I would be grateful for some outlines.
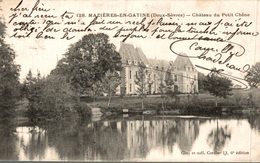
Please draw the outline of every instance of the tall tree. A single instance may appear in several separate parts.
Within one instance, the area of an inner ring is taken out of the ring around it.
[[[13,116],[14,111],[15,107],[14,105],[19,93],[17,86],[19,86],[19,76],[20,66],[14,63],[15,56],[15,53],[13,49],[11,49],[9,45],[5,43],[4,39],[5,37],[5,28],[6,28],[5,24],[0,21],[0,118],[5,117]]]
[[[217,97],[224,98],[225,98],[229,95],[231,95],[232,88],[231,88],[233,84],[232,83],[228,78],[224,77],[222,77],[214,73],[209,73],[205,78],[204,82],[204,86],[205,90],[209,91],[212,95],[216,96],[215,105],[217,108],[218,104]]]
[[[42,94],[40,100],[42,104],[40,109],[44,112],[44,114],[50,117],[61,118],[67,113],[71,110],[69,106],[69,104],[73,98],[73,95],[69,84],[66,80],[66,77],[65,77],[60,74],[56,74],[50,73],[52,74],[48,75],[44,81],[44,87],[42,90]]]
[[[245,77],[245,79],[248,83],[250,86],[251,87],[255,87],[259,86],[260,82],[260,62],[258,62],[253,66],[252,67]]]
[[[147,80],[147,88],[148,86],[147,94],[152,94],[152,86],[154,82],[151,76],[151,72],[148,71]]]
[[[100,82],[105,76],[106,72],[109,70],[112,72],[121,70],[121,58],[119,54],[116,50],[115,44],[109,43],[109,38],[106,34],[100,33],[98,34],[91,34],[85,35],[82,39],[75,43],[71,45],[71,46],[67,51],[64,56],[65,56],[65,62],[67,69],[68,74],[67,76],[72,86],[73,90],[77,93],[78,99],[77,101],[79,102],[80,93],[88,89],[90,89],[94,86],[96,82]]]
[[[38,117],[42,109],[41,108],[41,104],[42,100],[41,99],[44,86],[44,81],[39,72],[38,72],[36,77],[34,77],[31,71],[30,69],[27,75],[24,83],[26,88],[26,92],[25,93],[27,98],[29,102],[28,115],[31,120],[36,120]]]
[[[91,95],[93,102],[97,101],[96,100],[96,97],[100,95],[101,95],[103,90],[101,81],[96,81],[98,82],[93,83],[93,85],[89,88],[82,92],[90,95]]]
[[[158,73],[159,83],[159,91],[161,95],[162,101],[162,108],[164,109],[165,108],[164,103],[165,97],[166,87],[164,79],[165,75],[164,70],[163,72],[163,67],[160,71],[158,68],[157,75]]]
[[[165,76],[165,93],[168,97],[172,98],[176,96],[176,92],[174,92],[174,84],[175,84],[174,82],[173,75],[170,68],[168,69],[167,70]]]
[[[199,92],[205,91],[204,90],[204,86],[203,82],[205,79],[205,75],[203,73],[199,72],[198,73],[198,84]]]
[[[102,79],[102,83],[103,91],[108,94],[109,100],[108,98],[108,102],[107,104],[109,108],[111,100],[112,95],[116,93],[116,88],[120,85],[121,81],[121,78],[118,72],[114,72],[108,71],[105,76],[103,80]]]
[[[148,90],[148,86],[147,73],[147,69],[146,65],[143,64],[145,63],[141,63],[140,62],[139,67],[136,77],[135,83],[137,86],[137,92],[140,96],[142,100],[142,111],[144,108],[144,98]]]
[[[31,70],[29,70],[24,81],[23,82],[22,95],[23,93],[24,97],[28,98],[30,92],[29,91],[29,87],[30,89],[31,85],[33,85],[35,81],[34,82],[33,76]]]

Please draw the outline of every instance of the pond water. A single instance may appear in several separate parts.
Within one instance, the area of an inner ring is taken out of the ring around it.
[[[83,122],[71,121],[58,122],[45,124],[40,127],[26,124],[21,124],[13,126],[1,125],[0,154],[0,160],[99,160],[151,161],[251,161],[260,160],[260,116],[253,116],[242,118],[222,118],[208,117],[186,116],[155,116],[151,117],[141,116],[133,117],[118,117],[104,120]]]

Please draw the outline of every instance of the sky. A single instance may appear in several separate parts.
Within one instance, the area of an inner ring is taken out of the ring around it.
[[[198,13],[249,13],[250,17],[246,19],[254,22],[252,29],[260,32],[259,22],[257,17],[260,13],[258,9],[260,5],[259,1],[255,0],[240,0],[238,4],[237,0],[219,1],[212,0],[210,1],[195,0],[181,1],[183,0],[171,1],[135,0],[114,0],[110,1],[100,0],[85,0],[40,0],[40,3],[44,4],[44,6],[54,9],[58,13],[62,13],[66,10],[81,13],[101,13],[105,12],[112,13],[183,13],[187,14]],[[17,56],[15,60],[17,64],[21,64],[21,80],[23,80],[30,69],[35,73],[39,70],[43,75],[47,75],[56,66],[57,60],[61,59],[68,48],[70,44],[77,42],[86,33],[81,33],[71,40],[64,40],[58,39],[52,40],[48,40],[29,38],[24,39],[10,38],[13,28],[11,24],[7,24],[7,34],[6,41],[15,51]],[[162,59],[170,61],[174,61],[176,57],[170,50],[169,45],[173,42],[170,40],[157,40],[152,38],[143,40],[139,39],[128,39],[126,42],[141,48],[148,58],[153,58]],[[236,61],[238,65],[246,63],[253,64],[260,61],[260,37],[250,37],[245,36],[234,38],[236,42],[244,46],[246,50],[244,56]],[[21,0],[3,0],[1,5],[2,11],[2,16],[6,23],[10,18],[11,13],[10,8],[15,7]],[[115,38],[108,32],[110,36],[110,41],[116,45],[117,49],[119,49],[121,39]],[[208,62],[202,62],[197,59],[191,59],[194,64],[204,65],[208,67],[215,66]],[[29,7],[31,7],[35,4],[36,0],[23,0],[22,5]],[[186,21],[201,20],[205,20],[208,18],[202,17],[198,18],[192,18]],[[232,71],[227,70],[229,74],[236,73]],[[228,20],[235,18],[226,18]]]

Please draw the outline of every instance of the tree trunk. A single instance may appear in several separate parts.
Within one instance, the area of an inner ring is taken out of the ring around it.
[[[109,92],[109,98],[107,106],[109,107],[111,102],[111,92]]]
[[[96,102],[96,97],[97,91],[98,89],[96,85],[94,84],[91,89],[91,94],[93,103],[94,102]]]
[[[144,99],[142,95],[142,110],[144,110]]]
[[[165,99],[165,107],[166,109],[169,102],[169,99],[168,94]]]
[[[94,87],[92,95],[93,101],[94,103],[96,101],[95,97],[96,91]]]
[[[121,100],[121,106],[122,110],[124,107],[124,98],[123,100],[124,97],[122,95]]]
[[[93,94],[93,102],[95,102],[96,101],[95,94]]]
[[[161,102],[162,106],[162,109],[164,109],[164,98],[162,96],[162,104]]]
[[[215,107],[218,107],[218,102],[216,97],[215,102]]]
[[[164,102],[164,107],[166,110],[167,106],[167,100],[165,96],[163,100]]]
[[[78,105],[79,103],[80,105],[80,93],[77,93],[77,95],[76,100],[78,101],[76,101]]]
[[[108,95],[109,97],[107,105],[109,107],[110,106],[111,98],[111,86],[109,85]]]
[[[164,112],[166,108],[166,98],[162,96],[162,108]]]

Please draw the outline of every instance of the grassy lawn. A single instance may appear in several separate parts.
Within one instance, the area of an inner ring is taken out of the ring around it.
[[[215,106],[215,100],[216,98],[208,93],[199,93],[201,94],[193,95],[181,94],[177,96],[177,98],[163,98],[159,95],[150,95],[144,98],[144,109],[146,110],[167,111],[180,111],[180,114],[184,113],[185,114],[195,113],[201,114],[205,113],[208,114],[218,112]],[[233,95],[229,96],[225,99],[218,99],[218,105],[221,108],[227,108],[229,112],[233,113],[234,109],[244,111],[248,110],[252,108],[256,109],[260,109],[260,89],[252,89],[248,90],[233,90]],[[122,109],[128,109],[134,111],[141,110],[142,106],[142,99],[136,96],[120,98],[119,96],[114,96],[111,101],[110,106],[107,105],[108,101],[108,97],[98,97],[96,102],[86,102],[82,101],[81,108],[85,111],[90,111],[89,107],[93,108],[95,107],[102,108],[102,111],[114,111],[118,113],[122,111]],[[21,100],[17,105],[16,113],[18,117],[26,117],[26,112],[28,108],[28,100]],[[249,94],[252,94],[252,104],[248,105],[248,100]],[[74,103],[66,102],[71,105],[72,111]],[[162,108],[162,101],[164,104],[164,108]],[[84,115],[86,114],[84,111]]]
[[[202,93],[197,95],[192,95],[182,94],[178,95],[179,101],[178,99],[178,103],[175,98],[164,98],[164,104],[166,100],[167,105],[166,105],[169,110],[175,109],[179,109],[191,107],[204,107],[202,108],[210,107],[214,107],[216,98],[208,93]],[[260,108],[260,89],[252,89],[248,90],[233,90],[232,95],[227,97],[226,99],[222,99],[218,98],[218,106],[225,107],[233,107],[248,108],[253,107],[248,105],[248,99],[250,92],[252,95],[252,101],[255,108]],[[112,98],[109,109],[117,109],[115,110],[128,109],[137,110],[141,109],[141,98],[137,97],[124,97],[123,99],[117,96]],[[144,100],[144,105],[146,109],[162,109],[162,103],[163,99],[159,96],[154,96],[150,95],[152,96],[147,96]],[[88,106],[94,107],[98,107],[108,109],[107,103],[109,98],[105,97],[99,97],[96,102],[90,102]]]

